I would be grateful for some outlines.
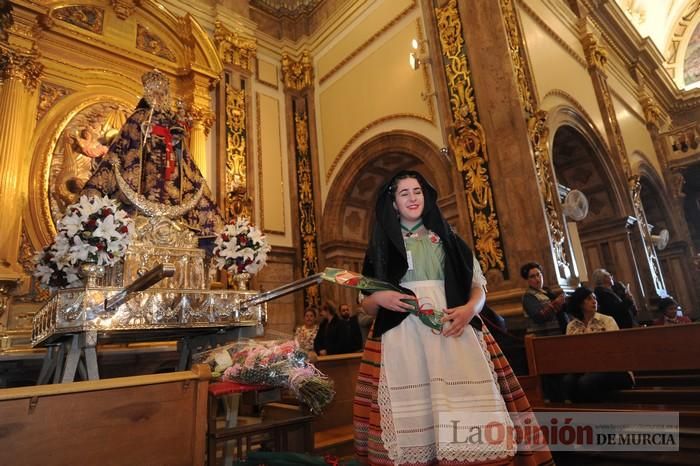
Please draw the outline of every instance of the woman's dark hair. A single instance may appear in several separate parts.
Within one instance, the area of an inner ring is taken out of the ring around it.
[[[309,306],[311,307],[307,307],[304,311],[304,315],[309,312],[311,312],[315,318],[318,314],[317,310],[315,306]]]
[[[661,313],[664,313],[667,309],[668,308],[672,306],[675,308],[679,305],[678,304],[673,297],[667,297],[661,299],[658,304],[658,308]]]
[[[570,314],[579,320],[583,320],[583,312],[581,308],[583,303],[594,292],[590,289],[585,287],[578,287],[574,292],[568,299],[567,309]]]
[[[523,279],[528,279],[528,275],[530,270],[534,268],[536,268],[542,272],[542,268],[540,264],[536,262],[529,262],[520,267],[520,274]]]
[[[391,198],[395,197],[397,188],[400,181],[407,179],[415,179],[420,183],[422,190],[424,187],[422,181],[417,175],[416,173],[410,172],[403,172],[394,177],[389,187],[389,191],[391,194]]]

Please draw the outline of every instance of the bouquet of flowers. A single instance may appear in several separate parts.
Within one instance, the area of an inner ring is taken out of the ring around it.
[[[264,235],[245,218],[241,217],[226,225],[221,233],[216,236],[213,254],[217,268],[225,269],[234,274],[240,274],[245,273],[254,274],[261,270],[265,265],[270,248]]]
[[[304,402],[314,414],[318,414],[334,397],[333,383],[308,361],[308,355],[293,341],[258,341],[240,342],[214,349],[199,355],[196,359],[209,364],[213,367],[213,376],[246,384],[284,387],[290,389],[300,401]]]
[[[333,283],[357,289],[361,291],[371,292],[380,291],[395,291],[404,293],[404,291],[390,283],[369,277],[364,276],[358,273],[346,270],[334,268],[326,268],[321,275],[322,278]],[[432,304],[428,302],[422,302],[418,299],[402,300],[414,306],[409,312],[415,315],[420,319],[422,323],[438,331],[442,331],[443,324],[441,320],[444,314],[442,310],[434,309]]]
[[[117,202],[107,197],[90,197],[82,196],[78,202],[67,207],[65,215],[57,224],[57,233],[52,244],[35,256],[36,269],[34,273],[44,286],[56,287],[79,286],[78,270],[83,263],[111,266],[124,255],[134,233],[133,222],[125,211],[120,208]]]
[[[57,246],[55,241],[54,243],[46,247],[35,256],[34,261],[36,265],[34,272],[34,276],[38,278],[43,286],[51,289],[58,288],[66,288],[83,286],[78,273],[78,268],[68,262],[65,252],[68,248],[65,246]]]

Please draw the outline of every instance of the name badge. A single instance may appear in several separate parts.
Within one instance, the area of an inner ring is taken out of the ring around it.
[[[411,251],[407,251],[407,256],[408,270],[413,270],[414,266],[413,265],[412,255]]]

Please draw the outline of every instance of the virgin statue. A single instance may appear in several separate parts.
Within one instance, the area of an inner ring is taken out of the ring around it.
[[[153,70],[143,75],[144,94],[132,115],[128,117],[100,164],[85,185],[81,194],[107,196],[118,199],[129,213],[133,215],[138,212],[147,216],[159,215],[184,222],[200,237],[211,236],[222,229],[224,222],[218,208],[212,199],[212,194],[200,171],[196,166],[187,147],[187,135],[192,121],[181,107],[175,112],[171,107],[168,78],[161,71]]]

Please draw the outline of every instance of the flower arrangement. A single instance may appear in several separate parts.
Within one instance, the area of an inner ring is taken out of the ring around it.
[[[226,225],[221,233],[217,235],[215,241],[216,247],[212,250],[217,268],[225,269],[234,274],[241,274],[245,273],[254,274],[261,270],[266,263],[268,253],[270,249],[265,237],[257,228],[249,223],[248,219],[240,217]]]
[[[108,266],[112,265],[124,255],[134,233],[133,222],[126,212],[120,208],[117,202],[107,197],[92,197],[82,196],[78,202],[67,207],[65,215],[57,224],[57,233],[52,244],[37,254],[35,258],[36,267],[34,275],[39,278],[42,285],[54,288],[80,286],[78,271],[82,264],[90,263]]]
[[[307,353],[300,349],[295,341],[268,341],[252,340],[248,342],[239,342],[200,354],[195,359],[213,366],[212,376],[245,384],[282,387],[290,389],[298,399],[306,404],[312,412],[318,414],[334,398],[333,382],[328,379],[309,362]]]

